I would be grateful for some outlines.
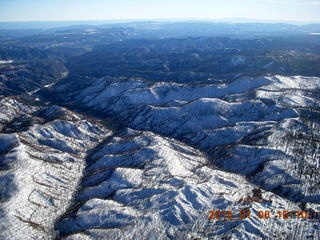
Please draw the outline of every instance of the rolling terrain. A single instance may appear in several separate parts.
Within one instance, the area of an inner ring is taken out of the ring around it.
[[[320,160],[320,85],[319,60],[320,52],[319,37],[309,34],[318,30],[318,25],[295,26],[270,24],[226,25],[193,23],[162,24],[152,23],[131,23],[100,26],[74,26],[21,35],[17,30],[0,30],[0,239],[7,239],[216,239],[320,239],[320,190],[319,170]],[[210,210],[232,211],[233,219],[210,218]],[[310,216],[306,219],[295,214],[287,216],[284,211],[307,211]],[[271,218],[261,218],[260,211],[270,211]]]

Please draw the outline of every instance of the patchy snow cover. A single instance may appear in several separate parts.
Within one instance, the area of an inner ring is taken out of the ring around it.
[[[257,78],[241,78],[227,84],[215,84],[199,85],[168,83],[153,83],[137,79],[124,79],[119,80],[106,78],[100,79],[71,99],[85,107],[89,107],[113,117],[129,127],[143,131],[148,131],[183,141],[206,152],[208,166],[215,166],[229,173],[222,178],[227,180],[231,172],[245,176],[249,183],[271,192],[276,196],[285,198],[282,208],[305,208],[309,205],[313,211],[318,209],[320,192],[317,179],[319,152],[319,97],[320,79],[315,77],[291,76],[293,77],[273,76]],[[88,184],[78,198],[88,199],[90,195],[101,198],[101,189],[110,189],[104,194],[111,194],[113,200],[119,191],[127,193],[129,188],[139,188],[144,182],[128,182],[124,181],[119,190],[115,187],[113,171],[107,172],[112,168],[137,168],[141,170],[153,162],[152,173],[161,172],[161,177],[170,174],[169,180],[178,178],[177,182],[198,189],[198,185],[191,184],[186,176],[190,173],[186,160],[181,161],[172,150],[165,150],[167,145],[163,142],[154,150],[144,138],[140,151],[137,141],[128,140],[135,150],[131,152],[129,143],[123,140],[123,148],[130,152],[118,155],[114,153],[116,145],[112,142],[104,149],[110,149],[96,154],[97,161],[88,170],[99,174],[85,181]],[[232,223],[219,225],[214,223],[212,232],[236,239],[262,239],[268,236],[281,236],[286,239],[290,236],[319,238],[319,224],[303,223],[294,220],[288,223],[278,220],[271,221],[267,227],[260,219],[251,220],[238,227]],[[160,220],[159,226],[166,221],[170,224],[162,229],[168,229],[158,234],[159,238],[181,239],[187,237],[177,234],[184,231],[175,229],[171,230],[172,225],[180,226],[189,222],[205,224],[199,214],[191,215],[197,207],[189,202],[190,208],[172,200],[166,195],[164,202],[172,202],[173,209],[168,217],[158,216]],[[75,229],[74,234],[70,239],[86,235],[99,236],[106,234],[115,238],[120,236],[116,230],[101,230],[88,230],[80,236]],[[103,176],[111,181],[101,182],[102,186],[89,187],[89,182],[96,180]],[[277,224],[287,224],[288,229],[300,229],[293,233],[283,234]],[[160,158],[165,151],[167,156],[162,161],[153,159],[154,154]],[[135,225],[130,230],[130,236],[136,236],[134,230],[140,228]],[[195,192],[195,196],[201,198],[203,190]],[[235,199],[229,199],[227,206],[233,206]],[[157,202],[161,202],[161,193],[157,193]],[[210,200],[204,200],[198,205],[203,206]],[[207,196],[215,196],[211,189]],[[144,166],[146,159],[152,162]],[[278,231],[278,235],[272,235],[272,231]],[[105,173],[97,169],[108,169]],[[164,169],[160,162],[165,166],[172,166]],[[300,202],[299,206],[290,202]],[[173,163],[165,159],[174,159]],[[209,208],[218,206],[209,204]],[[140,226],[146,226],[138,220]],[[149,201],[146,205],[153,207]],[[246,189],[243,185],[238,189]],[[169,184],[165,180],[162,184]],[[236,185],[235,181],[229,181]],[[185,199],[182,193],[181,199]],[[191,230],[189,225],[186,229]]]
[[[37,110],[38,108],[33,106],[22,104],[19,100],[14,97],[8,97],[0,100],[0,124],[4,122],[8,122],[19,116],[29,114]]]
[[[101,78],[93,81],[90,87],[71,93],[66,100],[105,115],[120,124],[121,128],[113,133],[94,120],[57,106],[47,108],[30,106],[15,98],[8,98],[0,102],[1,129],[0,140],[0,167],[1,189],[0,217],[5,220],[0,224],[1,239],[189,239],[197,238],[206,239],[290,239],[319,239],[319,220],[285,219],[260,220],[257,216],[258,210],[298,210],[319,211],[319,131],[319,78],[273,76],[257,78],[242,78],[229,83],[200,85],[169,83],[153,83],[138,79],[127,79]],[[233,210],[236,214],[242,209],[251,209],[252,215],[251,219],[226,221],[208,221],[209,210]]]
[[[10,134],[0,134],[1,171],[0,172],[1,184],[5,184],[0,189],[1,202],[0,207],[1,211],[0,239],[47,239],[54,235],[54,226],[56,219],[65,212],[71,201],[74,193],[77,189],[82,176],[82,171],[85,165],[86,151],[97,145],[99,141],[111,132],[89,121],[81,119],[74,113],[73,120],[63,120],[58,118],[54,120],[40,124],[34,124],[26,131]],[[9,119],[20,114],[35,114],[32,108],[10,99],[1,109],[1,113]],[[52,114],[53,107],[45,111]],[[71,111],[66,111],[65,115],[70,115]],[[56,108],[61,112],[65,110]]]
[[[297,205],[270,192],[262,191],[261,196],[261,201],[242,203],[240,200],[252,196],[256,186],[250,183],[242,176],[226,172],[210,167],[209,161],[198,151],[175,140],[161,137],[149,132],[130,132],[129,137],[127,132],[113,138],[88,160],[87,173],[82,182],[82,188],[76,197],[77,201],[82,203],[73,213],[61,220],[57,225],[60,235],[64,239],[87,239],[91,238],[118,239],[190,239],[193,235],[204,239],[219,238],[225,236],[242,237],[249,236],[255,239],[264,239],[273,235],[282,236],[281,229],[298,227],[302,222],[294,219],[289,222],[284,220],[272,219],[261,221],[256,215],[259,210],[298,209]],[[251,209],[253,215],[251,219],[227,221],[227,222],[208,221],[209,211],[213,209],[227,209],[232,210],[236,213],[245,208]],[[305,225],[306,232],[312,232],[312,225]]]
[[[246,62],[246,58],[243,56],[238,56],[240,55],[232,57],[231,61],[231,65],[233,66],[237,66],[243,64],[247,63]]]
[[[0,60],[0,65],[3,64],[10,64],[14,62],[13,60]]]

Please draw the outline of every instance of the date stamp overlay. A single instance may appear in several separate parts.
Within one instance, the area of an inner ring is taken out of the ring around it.
[[[260,219],[271,219],[275,218],[280,219],[307,219],[320,220],[320,212],[309,211],[295,210],[252,210],[245,208],[247,209],[236,210],[238,211],[232,210],[224,210],[220,209],[210,210],[208,214],[209,221],[227,221],[242,220],[249,219],[253,217],[256,217]]]

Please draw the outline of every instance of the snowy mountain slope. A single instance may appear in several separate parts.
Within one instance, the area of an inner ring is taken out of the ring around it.
[[[236,211],[247,207],[256,213],[261,209],[272,210],[294,210],[319,211],[319,199],[320,194],[318,173],[319,161],[319,119],[320,105],[319,92],[320,78],[295,76],[291,77],[271,76],[262,78],[242,78],[228,84],[202,84],[153,83],[142,79],[126,78],[102,78],[93,80],[84,87],[73,87],[71,83],[62,82],[52,87],[51,92],[61,92],[65,99],[62,103],[72,108],[78,108],[103,117],[111,118],[121,126],[122,132],[105,142],[87,160],[86,174],[82,181],[81,188],[76,197],[74,206],[60,220],[56,227],[62,239],[97,239],[101,238],[130,239],[134,238],[151,239],[191,239],[198,236],[204,239],[219,239],[223,237],[234,239],[273,239],[277,238],[290,239],[304,239],[308,238],[319,239],[319,223],[314,220],[291,220],[270,219],[266,222],[256,217],[249,220],[209,223],[207,212],[211,209],[225,209],[230,208]],[[255,195],[253,189],[262,191],[261,201],[247,202],[243,199],[249,199]],[[123,125],[137,130],[125,134]]]
[[[320,124],[320,38],[312,33],[318,33],[319,25],[297,26],[282,24],[248,24],[202,23],[193,21],[177,23],[142,22],[109,24],[101,26],[82,25],[44,30],[0,30],[0,239],[132,239],[136,240],[273,239],[320,239],[320,184],[319,180]],[[232,210],[233,218],[216,220],[216,215],[210,220],[210,210]],[[301,210],[319,214],[307,219],[297,218],[295,213],[284,219],[287,211]],[[262,211],[271,211],[271,219],[258,218]],[[242,219],[251,210],[250,218]]]
[[[295,228],[304,226],[305,232],[300,234],[303,239],[307,236],[319,237],[314,230],[312,220],[303,221],[291,219],[289,223],[285,220],[273,219],[260,221],[256,215],[258,211],[264,209],[272,210],[299,208],[295,203],[285,200],[269,192],[263,191],[258,195],[256,187],[248,182],[244,177],[212,168],[208,160],[198,151],[175,140],[158,136],[150,132],[142,132],[129,130],[115,136],[99,148],[99,150],[88,158],[88,164],[85,170],[86,174],[82,180],[81,189],[75,198],[75,205],[69,213],[57,223],[57,228],[60,234],[59,239],[191,239],[197,237],[215,239],[226,237],[260,239],[265,239],[271,236],[279,236],[288,238]],[[233,210],[235,215],[241,209],[251,208],[253,217],[249,219],[239,220],[230,220],[226,222],[208,220],[209,211],[213,209],[226,209]],[[243,200],[254,196],[258,197],[253,202],[242,202]],[[290,231],[281,233],[287,227]]]
[[[111,122],[112,131],[86,115],[80,115],[59,106],[40,107],[45,94],[37,92],[35,96],[40,98],[39,106],[30,106],[13,98],[2,103],[1,165],[1,176],[3,184],[10,187],[2,189],[1,217],[10,223],[1,225],[4,239],[16,238],[21,240],[23,235],[46,239],[219,239],[223,238],[238,239],[308,239],[320,239],[319,219],[260,219],[257,215],[260,210],[270,211],[275,214],[280,210],[302,210],[319,212],[319,182],[318,178],[319,158],[319,78],[289,77],[276,76],[272,77],[240,79],[228,84],[209,84],[197,85],[170,83],[152,83],[142,79],[126,78],[102,78],[86,83],[82,89],[71,82],[62,82],[45,89],[58,94],[52,99],[67,106]],[[223,221],[208,220],[209,210],[232,210],[236,219]],[[240,210],[251,210],[251,218],[239,220]]]
[[[7,119],[16,118],[20,115],[28,115],[38,119],[38,123],[33,123],[28,129],[9,134],[0,134],[1,152],[1,167],[0,171],[1,181],[0,195],[1,199],[0,207],[1,211],[0,239],[49,239],[54,234],[53,227],[57,218],[64,213],[70,202],[81,178],[85,162],[86,151],[98,144],[98,142],[111,132],[96,123],[85,120],[80,116],[59,107],[50,107],[46,109],[37,109],[12,99],[6,102],[5,106],[11,105],[11,108],[2,107],[1,112],[2,116],[7,116]]]
[[[262,188],[274,191],[284,197],[297,201],[310,198],[319,203],[319,188],[316,174],[319,163],[319,127],[320,79],[315,77],[306,77],[296,76],[290,77],[275,76],[260,78],[242,78],[227,84],[196,85],[171,83],[151,83],[142,79],[124,78],[119,79],[109,78],[96,79],[89,87],[70,94],[68,101],[81,106],[85,109],[92,109],[105,115],[114,117],[123,124],[135,129],[149,131],[180,140],[206,152],[213,164],[227,170],[245,175]],[[310,150],[299,155],[295,152],[302,146]],[[300,172],[311,173],[312,182],[302,176]],[[62,83],[59,88],[73,89],[72,87]],[[304,133],[303,129],[307,129],[309,133]],[[292,194],[287,194],[288,190],[292,190]]]
[[[21,103],[17,98],[13,97],[8,97],[0,100],[0,128],[2,132],[14,132],[22,125],[30,126],[30,118],[32,117],[29,115],[39,109],[35,106],[27,105]]]

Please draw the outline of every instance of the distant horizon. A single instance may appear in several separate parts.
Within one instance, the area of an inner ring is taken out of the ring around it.
[[[252,24],[256,23],[261,24],[278,24],[299,25],[320,24],[320,21],[307,22],[299,21],[277,20],[250,19],[244,18],[235,18],[213,19],[200,19],[184,18],[186,19],[179,18],[173,19],[168,18],[168,19],[163,18],[161,19],[117,19],[95,20],[91,19],[85,20],[50,20],[18,21],[0,21],[0,29],[19,29],[23,28],[32,29],[46,29],[60,27],[70,27],[79,25],[98,26],[110,24],[110,25],[114,24],[137,23],[151,22],[158,23],[176,23],[174,22],[187,23],[195,22],[204,23],[219,23],[242,24]]]
[[[320,23],[320,0],[242,0],[241,3],[236,0],[226,0],[222,1],[216,0],[152,0],[137,0],[133,1],[125,0],[117,0],[116,2],[109,0],[49,0],[45,1],[35,0],[0,0],[0,7],[1,11],[0,18],[0,22],[50,22],[73,21],[140,21],[156,19],[156,20],[177,19],[208,19],[212,20],[229,19],[253,19],[257,21],[290,22],[302,23],[309,22]]]
[[[267,19],[249,18],[231,17],[226,18],[144,18],[146,19],[141,18],[133,19],[135,18],[121,19],[71,19],[63,20],[59,19],[55,20],[53,19],[45,20],[47,19],[39,20],[0,20],[0,23],[31,23],[36,22],[34,23],[41,22],[148,22],[146,21],[162,22],[169,21],[174,22],[191,21],[212,22],[216,22],[233,21],[236,23],[240,22],[247,23],[252,23],[256,22],[261,23],[314,23],[320,23],[320,20],[313,20],[309,21],[303,20],[297,21],[299,20],[279,19]]]

